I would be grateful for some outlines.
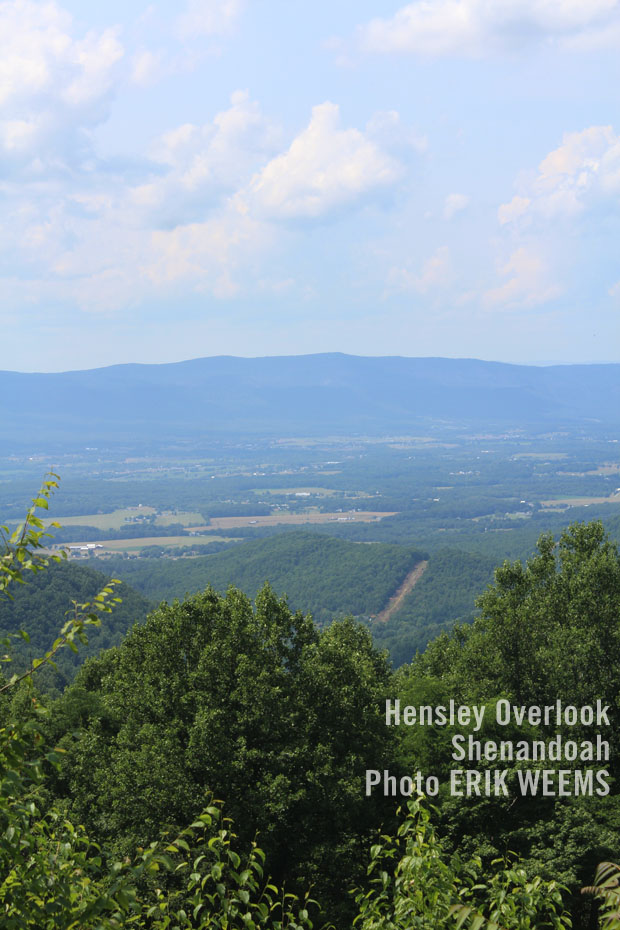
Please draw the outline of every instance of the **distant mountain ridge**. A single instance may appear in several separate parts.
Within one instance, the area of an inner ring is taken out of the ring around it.
[[[406,434],[427,424],[557,429],[566,426],[597,425],[604,427],[620,425],[620,364],[571,365],[536,367],[468,359],[388,357],[365,357],[330,353],[313,355],[252,358],[218,356],[158,365],[126,364],[97,369],[59,373],[34,373],[0,372],[0,395],[3,399],[0,440],[76,440],[88,443],[118,440],[192,439],[206,435],[305,436]]]

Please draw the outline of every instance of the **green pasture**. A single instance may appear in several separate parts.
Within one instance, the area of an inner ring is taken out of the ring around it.
[[[136,518],[142,516],[152,516],[158,513],[154,507],[146,506],[117,509],[109,513],[99,513],[45,518],[44,522],[49,525],[54,519],[63,526],[85,526],[94,527],[101,530],[117,530],[134,522],[139,523]],[[157,515],[154,525],[165,526],[177,523],[187,527],[205,522],[200,512],[178,512],[167,512]]]
[[[150,546],[159,546],[166,548],[187,547],[193,544],[202,545],[218,542],[231,542],[236,540],[221,536],[153,536],[119,540],[103,540],[97,541],[97,545],[107,551],[120,552],[135,552]],[[85,544],[84,543],[71,543],[71,547]],[[96,549],[96,553],[101,553],[102,549]]]

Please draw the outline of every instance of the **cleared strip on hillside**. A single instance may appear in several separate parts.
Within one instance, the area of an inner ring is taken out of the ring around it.
[[[380,622],[387,622],[390,618],[400,607],[404,599],[410,592],[422,576],[428,565],[428,560],[424,560],[416,564],[408,574],[393,596],[390,599],[386,608],[377,615],[376,620]]]

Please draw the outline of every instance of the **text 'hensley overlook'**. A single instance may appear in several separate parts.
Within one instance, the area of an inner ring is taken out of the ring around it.
[[[520,726],[526,723],[532,726],[610,726],[609,705],[603,705],[601,700],[597,700],[596,706],[587,705],[579,707],[572,705],[564,705],[560,699],[553,704],[521,706],[511,704],[507,699],[499,699],[495,705],[494,721],[503,727],[512,724]],[[410,705],[401,706],[400,699],[393,700],[387,699],[385,711],[386,725],[399,725],[458,726],[465,727],[472,726],[474,731],[480,730],[488,710],[492,714],[491,706],[486,705],[458,705],[452,699],[445,705],[422,705],[418,707]]]

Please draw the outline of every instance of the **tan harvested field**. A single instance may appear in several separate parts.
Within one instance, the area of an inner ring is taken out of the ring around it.
[[[614,474],[620,474],[620,464],[613,464],[605,464],[600,466],[596,469],[590,472],[589,474],[602,475],[608,476]]]
[[[333,522],[375,522],[386,517],[393,515],[397,512],[382,512],[366,511],[351,513],[313,513],[293,514],[287,513],[250,517],[226,517],[212,518],[209,526],[197,526],[189,528],[195,532],[202,532],[206,530],[219,529],[223,530],[251,526],[322,524]]]

